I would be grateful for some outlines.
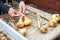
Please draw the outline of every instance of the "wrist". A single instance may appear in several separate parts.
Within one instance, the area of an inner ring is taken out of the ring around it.
[[[12,10],[11,6],[8,11],[8,15],[11,10],[12,12],[11,8]]]
[[[24,3],[24,1],[20,1],[20,3]]]

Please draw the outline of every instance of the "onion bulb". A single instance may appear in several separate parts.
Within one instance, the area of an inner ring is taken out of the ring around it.
[[[23,29],[25,28],[19,30],[19,32],[20,34],[25,35],[27,33],[27,29]]]
[[[49,30],[48,29],[47,25],[44,25],[40,27],[40,31],[43,33],[45,33]]]

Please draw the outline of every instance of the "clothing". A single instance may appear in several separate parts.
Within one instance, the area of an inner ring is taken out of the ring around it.
[[[3,11],[1,12],[8,13],[10,7],[6,5],[3,4],[7,1],[6,0],[0,0],[0,12]],[[17,1],[19,3],[21,1],[26,1],[24,0],[14,0]],[[8,2],[10,2],[11,4],[12,0],[8,0]]]

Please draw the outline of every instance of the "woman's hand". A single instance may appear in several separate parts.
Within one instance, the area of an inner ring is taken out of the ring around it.
[[[19,7],[20,13],[24,13],[26,8],[25,4],[22,0],[19,4]]]
[[[11,17],[15,17],[20,16],[20,14],[16,12],[16,10],[12,8],[10,8],[8,12],[8,15]]]

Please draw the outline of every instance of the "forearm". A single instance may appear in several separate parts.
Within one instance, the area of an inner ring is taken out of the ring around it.
[[[19,3],[21,2],[19,1],[24,1],[25,2],[27,0],[15,0]]]
[[[8,13],[8,11],[10,7],[5,5],[4,5],[2,1],[0,1],[0,10],[5,13]]]
[[[0,0],[1,1],[4,3],[6,3],[6,0]]]

